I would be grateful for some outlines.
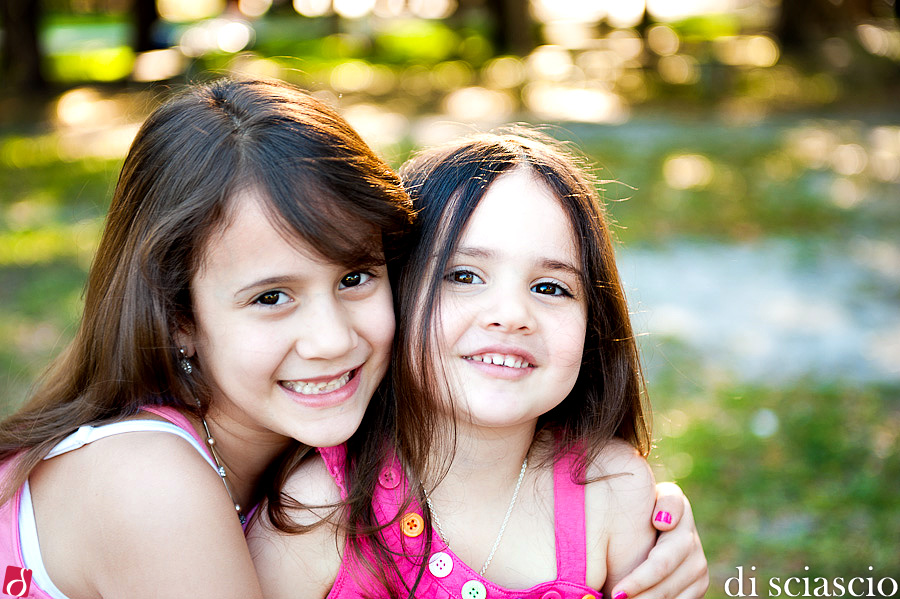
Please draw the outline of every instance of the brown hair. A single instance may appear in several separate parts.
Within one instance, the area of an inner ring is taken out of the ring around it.
[[[208,385],[198,369],[188,379],[179,367],[174,332],[193,321],[188,285],[202,258],[205,241],[232,216],[232,198],[250,186],[263,196],[272,221],[289,238],[301,238],[329,261],[354,267],[384,262],[410,220],[408,200],[395,173],[371,151],[349,124],[329,107],[304,92],[280,82],[221,80],[191,88],[155,111],[141,127],[124,162],[107,217],[105,229],[87,281],[83,319],[72,343],[55,361],[26,405],[0,425],[0,461],[20,453],[20,460],[5,483],[0,501],[8,500],[50,448],[79,426],[129,416],[148,403],[169,405],[192,414],[204,413],[209,403]],[[343,233],[349,225],[373,231],[372,242],[366,245]],[[262,484],[280,476],[272,466]]]

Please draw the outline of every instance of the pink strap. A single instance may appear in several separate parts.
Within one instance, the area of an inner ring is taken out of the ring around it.
[[[585,485],[578,484],[572,480],[575,465],[576,453],[570,452],[559,457],[554,464],[554,508],[557,564],[557,579],[586,584],[586,544]]]

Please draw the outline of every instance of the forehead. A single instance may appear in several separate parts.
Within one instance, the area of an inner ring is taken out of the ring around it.
[[[573,262],[577,254],[577,248],[571,223],[558,198],[548,186],[529,169],[518,168],[498,177],[488,188],[468,222],[460,240],[460,247],[473,245],[500,250],[522,252],[528,255],[538,254],[544,257],[564,257]]]
[[[277,254],[298,254],[314,262],[356,266],[379,260],[382,252],[380,232],[374,225],[352,215],[346,215],[335,209],[318,214],[312,219],[296,215],[286,216],[265,194],[251,186],[234,193],[228,203],[224,217],[203,244],[197,270],[208,267],[211,259],[218,257],[226,260],[255,257],[265,261],[266,254],[273,257]]]
[[[236,193],[219,228],[211,233],[204,243],[196,274],[209,274],[210,270],[236,271],[243,268],[274,266],[280,261],[292,258],[299,254],[316,262],[324,259],[299,235],[288,236],[282,227],[277,226],[262,196],[253,190],[247,190]]]

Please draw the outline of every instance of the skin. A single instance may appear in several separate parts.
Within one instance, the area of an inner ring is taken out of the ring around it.
[[[202,266],[190,282],[196,322],[177,336],[193,364],[212,381],[212,397],[207,420],[238,500],[248,506],[261,472],[294,438],[310,444],[333,445],[345,441],[358,426],[366,406],[387,367],[394,327],[390,288],[382,266],[363,272],[327,262],[302,240],[284,238],[269,221],[252,189],[235,198],[234,218],[206,244]],[[51,580],[72,599],[159,597],[162,588],[178,596],[245,599],[263,597],[233,504],[218,476],[186,441],[165,433],[148,432],[108,437],[42,463],[30,478],[42,555]],[[326,394],[305,395],[299,381],[325,382],[337,379],[345,385]],[[349,381],[340,377],[350,371]]]
[[[485,560],[507,508],[525,454],[533,440],[537,417],[563,400],[577,379],[585,331],[586,309],[574,264],[578,264],[573,234],[557,199],[526,172],[515,172],[496,179],[472,217],[445,279],[436,350],[448,379],[450,397],[445,400],[446,416],[457,418],[457,451],[449,473],[430,494],[451,547],[460,558],[477,570]],[[586,491],[589,560],[588,583],[607,592],[618,592],[614,585],[646,557],[656,537],[649,523],[655,497],[653,478],[646,463],[630,446],[614,441],[590,468],[588,474],[628,473],[591,484]],[[248,539],[267,598],[326,597],[341,564],[341,539],[327,510],[312,510],[298,515],[298,522],[309,525],[326,517],[326,524],[302,535],[283,535],[264,524],[251,529]],[[525,588],[555,577],[554,525],[552,507],[552,478],[546,469],[529,468],[504,536],[485,576],[509,588]],[[290,478],[284,491],[311,506],[337,501],[340,495],[321,460],[310,460]],[[512,367],[485,364],[484,357],[509,359]]]

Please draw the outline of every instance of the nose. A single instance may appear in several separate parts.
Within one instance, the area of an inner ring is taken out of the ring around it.
[[[346,310],[334,296],[322,296],[316,298],[308,310],[304,311],[302,322],[298,326],[295,350],[300,357],[307,360],[320,359],[335,359],[343,356],[358,346],[359,337],[351,319]]]
[[[498,286],[485,297],[486,302],[481,315],[481,323],[486,329],[507,333],[522,333],[527,334],[533,332],[536,324],[530,303],[533,299],[527,291],[506,288]]]

